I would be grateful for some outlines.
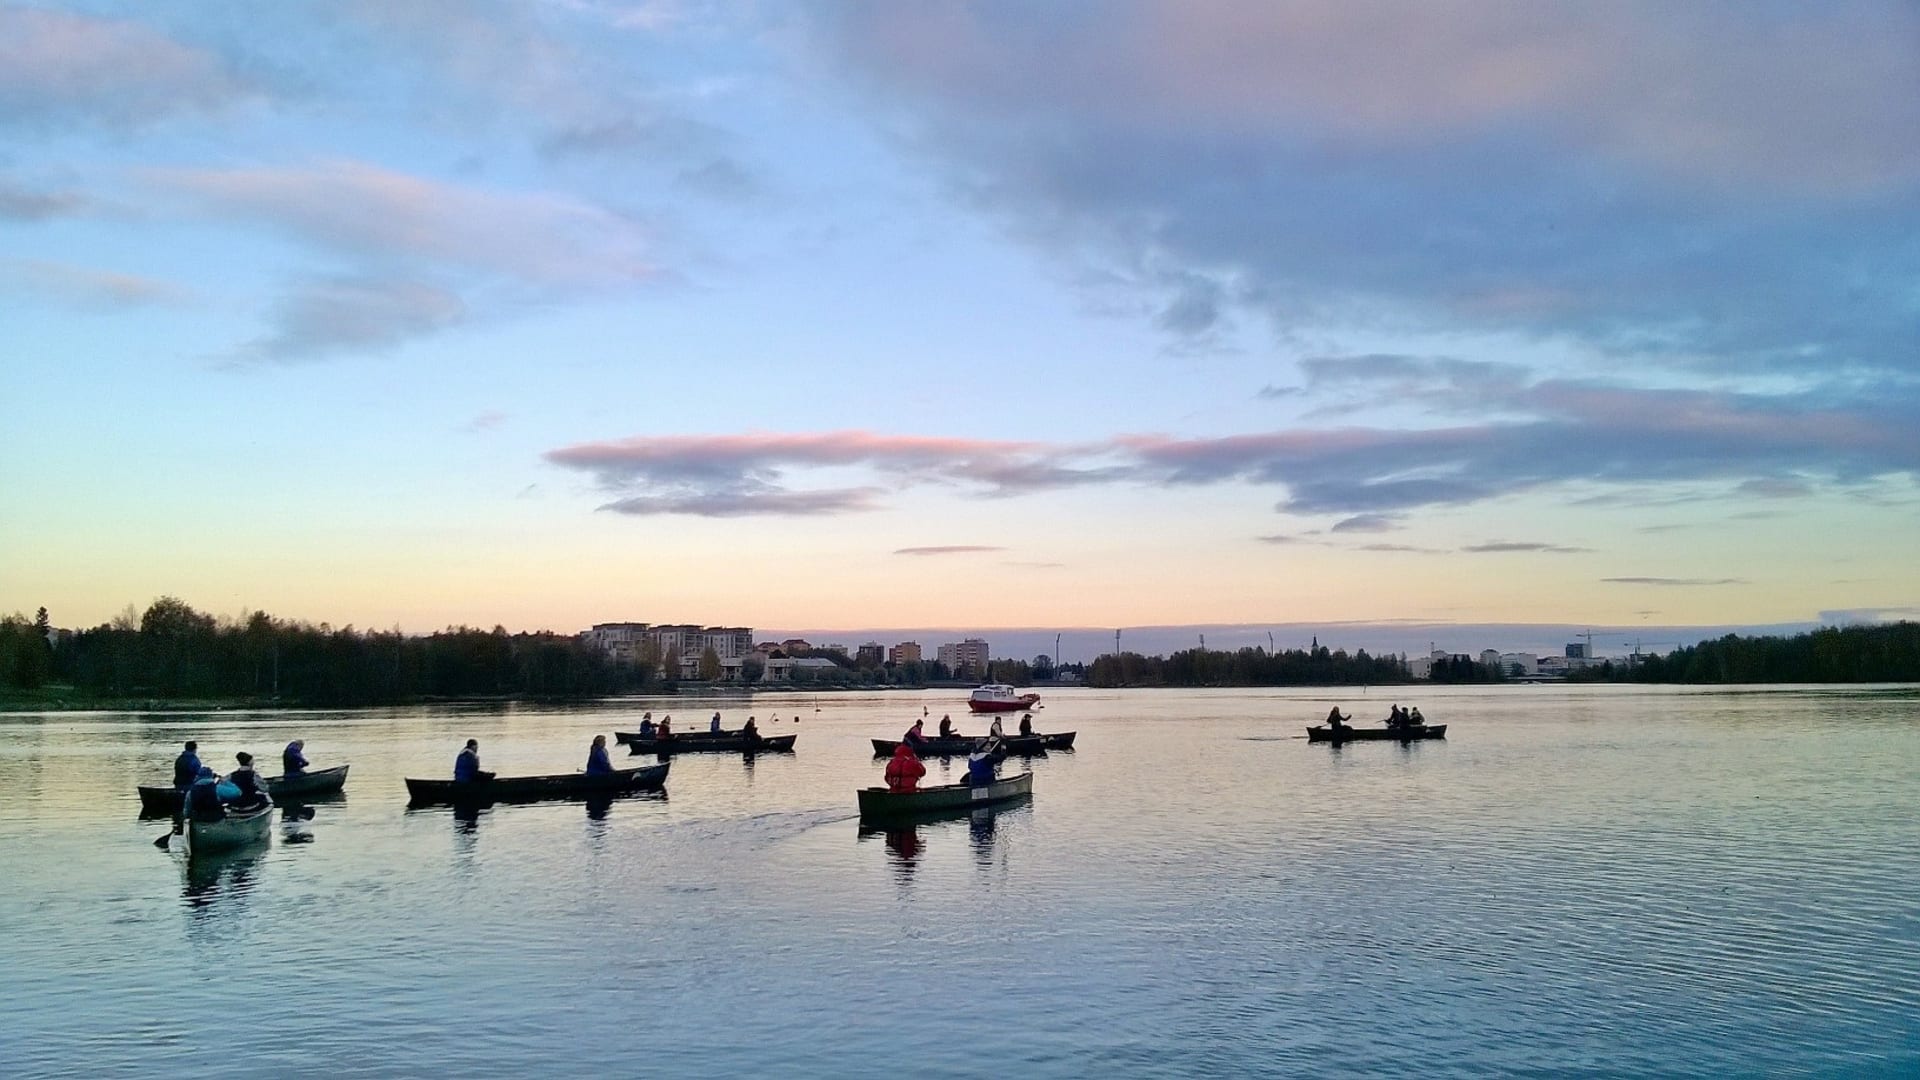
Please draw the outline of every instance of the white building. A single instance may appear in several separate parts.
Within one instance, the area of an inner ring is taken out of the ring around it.
[[[958,643],[943,644],[938,647],[936,658],[955,678],[985,678],[988,669],[989,655],[988,643],[984,639],[970,638]]]

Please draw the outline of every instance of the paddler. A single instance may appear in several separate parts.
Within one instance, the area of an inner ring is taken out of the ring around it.
[[[181,754],[177,756],[174,765],[174,788],[184,790],[193,785],[197,780],[203,766],[197,756],[197,742],[187,741]]]
[[[920,762],[909,742],[903,741],[897,745],[893,758],[887,764],[884,775],[889,792],[916,792],[919,779],[927,773],[924,764]]]
[[[949,715],[943,714],[939,727],[939,737],[943,739],[949,739],[955,737],[955,732],[953,724]]]
[[[924,733],[924,719],[917,719],[903,736],[902,743],[909,745],[917,752],[924,747],[926,740]]]
[[[585,772],[590,775],[611,773],[615,771],[609,757],[604,733],[594,737],[591,744]]]

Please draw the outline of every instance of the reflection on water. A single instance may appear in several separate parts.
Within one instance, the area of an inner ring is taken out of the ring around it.
[[[904,820],[879,824],[861,821],[856,834],[862,840],[882,836],[896,883],[909,884],[929,844],[940,845],[944,836],[957,838],[963,822],[968,836],[968,846],[975,863],[983,869],[993,866],[999,821],[1001,814],[1018,813],[1031,807],[1031,795],[984,807],[960,807],[928,813]]]
[[[256,877],[268,854],[269,846],[263,842],[238,851],[203,853],[177,857],[182,866],[183,884],[181,895],[186,907],[197,910],[208,909],[218,902],[236,903],[244,899],[254,888]]]

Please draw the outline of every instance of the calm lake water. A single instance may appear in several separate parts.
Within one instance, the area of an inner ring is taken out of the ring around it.
[[[978,731],[958,693],[655,699],[564,709],[524,707],[197,715],[0,716],[0,1075],[197,1075],[1145,1076],[1302,1075],[1920,1075],[1920,691],[1910,688],[1667,690],[1509,686],[1496,689],[1050,692],[1039,729],[1080,731],[1078,750],[1035,760],[1032,801],[995,814],[871,836],[857,828],[853,789],[879,780],[866,739],[897,736],[925,706]],[[407,810],[402,775],[446,775],[462,740],[479,737],[486,766],[506,774],[580,769],[591,734],[633,729],[643,708],[699,725],[718,707],[732,726],[752,711],[768,734],[799,731],[797,754],[759,758],[694,755],[675,760],[665,796],[497,807],[464,820],[448,809]],[[195,864],[151,846],[163,825],[139,821],[135,782],[163,776],[186,737],[223,768],[241,748],[269,758],[300,736],[316,766],[352,763],[347,793],[256,854]],[[1326,747],[1296,737],[1336,700],[1370,724],[1396,699],[1451,725],[1447,742]]]

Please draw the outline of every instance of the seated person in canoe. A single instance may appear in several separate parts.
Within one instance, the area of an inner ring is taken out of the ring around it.
[[[175,759],[173,784],[175,788],[184,790],[195,783],[203,767],[197,756],[197,743],[189,740],[185,744],[183,752]]]
[[[1000,717],[997,713],[992,719],[989,730],[989,737],[995,739],[1001,738],[1004,734],[1002,722]]]
[[[995,781],[995,754],[1000,748],[999,738],[991,737],[969,756],[967,782],[970,786],[979,787],[990,785]]]
[[[904,735],[902,741],[905,744],[911,745],[917,753],[925,747],[926,737],[924,733],[924,720],[917,719]]]
[[[587,774],[597,774],[612,773],[614,769],[609,757],[606,745],[606,738],[604,734],[593,737],[585,770]]]
[[[956,733],[950,715],[943,714],[939,727],[939,737],[943,739],[947,739],[955,737]]]
[[[293,740],[283,749],[283,773],[285,777],[290,778],[303,775],[310,764],[304,756],[304,740]]]
[[[469,739],[456,759],[453,772],[453,779],[457,782],[475,782],[493,779],[495,774],[481,770],[477,739]]]
[[[654,738],[655,732],[655,726],[649,712],[643,718],[639,726],[638,735],[643,740],[650,740]]]
[[[741,730],[740,734],[746,746],[751,747],[758,745],[760,738],[755,719],[751,714]]]
[[[897,746],[893,757],[886,766],[884,776],[889,792],[912,792],[918,790],[918,782],[926,773],[926,767],[919,760],[910,744],[902,740]]]
[[[1030,713],[1027,713],[1022,716],[1018,727],[1018,731],[1021,736],[1031,736],[1033,732],[1032,717]]]
[[[655,730],[655,741],[665,741],[673,738],[671,727],[671,717],[668,715],[663,717]]]
[[[1418,727],[1425,725],[1425,721],[1418,707],[1413,707],[1410,712],[1408,718],[1409,723],[1413,726]]]
[[[211,767],[201,766],[194,782],[187,788],[183,797],[182,810],[183,816],[202,821],[218,821],[226,816],[224,801],[221,797],[219,779]]]
[[[1343,715],[1337,705],[1330,710],[1325,724],[1332,732],[1341,732],[1349,729],[1347,722],[1351,716]]]
[[[710,719],[709,734],[719,735],[722,731],[722,725],[721,714],[716,711]]]
[[[236,755],[238,767],[228,775],[226,784],[220,785],[221,798],[239,810],[258,806],[268,801],[268,797],[261,787],[259,777],[253,766],[253,758],[250,753],[241,752]],[[227,793],[231,784],[232,794]]]

